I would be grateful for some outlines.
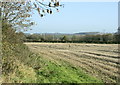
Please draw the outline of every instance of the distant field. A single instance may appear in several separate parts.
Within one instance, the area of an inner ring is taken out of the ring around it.
[[[39,53],[40,56],[42,56],[48,60],[56,62],[58,65],[62,65],[61,61],[67,62],[68,63],[72,66],[74,66],[78,68],[80,68],[85,72],[92,76],[96,77],[97,79],[101,79],[102,81],[110,83],[112,82],[116,82],[118,75],[118,45],[116,44],[88,44],[70,43],[25,43],[33,52],[38,53]]]

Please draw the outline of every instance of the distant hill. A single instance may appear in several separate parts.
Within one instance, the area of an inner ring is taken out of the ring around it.
[[[81,33],[76,33],[74,34],[81,35],[96,35],[101,33],[99,32],[79,32]]]
[[[51,35],[93,35],[102,34],[99,32],[81,32],[77,33],[72,33],[74,34],[70,33],[25,33],[26,35],[33,34],[39,34],[44,35],[42,34]]]

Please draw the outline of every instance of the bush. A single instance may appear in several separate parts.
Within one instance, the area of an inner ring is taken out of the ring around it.
[[[33,55],[32,54],[29,50],[28,47],[24,44],[23,43],[24,34],[20,32],[15,32],[17,31],[10,26],[12,25],[6,24],[4,23],[2,27],[2,66],[3,82],[6,83],[13,83],[18,82],[16,83],[25,82],[23,83],[28,82],[28,83],[31,82],[35,82],[35,72],[34,72],[33,68],[29,67],[28,64],[31,58],[29,57]],[[31,78],[31,76],[34,77],[34,78]],[[31,75],[28,74],[31,73]],[[30,70],[27,70],[28,69]]]

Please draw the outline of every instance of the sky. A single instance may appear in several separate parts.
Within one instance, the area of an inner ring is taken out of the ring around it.
[[[36,11],[35,14],[33,14],[32,20],[36,22],[37,25],[30,27],[32,30],[27,31],[27,33],[71,33],[88,32],[97,32],[112,33],[117,31],[118,25],[118,2],[61,2],[64,4],[64,8],[61,7],[59,10],[61,11],[59,12],[54,11],[54,13],[52,15],[48,14],[44,17],[42,19]]]

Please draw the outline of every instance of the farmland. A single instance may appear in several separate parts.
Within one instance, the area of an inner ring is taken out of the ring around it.
[[[69,63],[72,66],[76,66],[74,67],[80,68],[86,73],[97,78],[97,79],[101,79],[104,82],[109,82],[107,83],[116,82],[118,75],[118,45],[116,44],[86,44],[64,43],[26,43],[26,44],[31,50],[32,51],[36,53],[39,53],[40,56],[42,56],[48,60],[56,62],[59,65],[63,64],[61,62],[61,61]]]

